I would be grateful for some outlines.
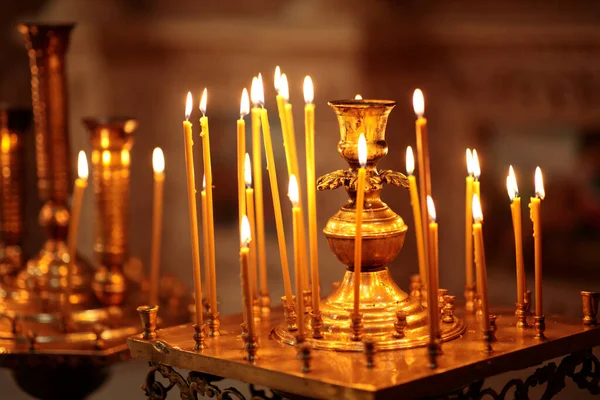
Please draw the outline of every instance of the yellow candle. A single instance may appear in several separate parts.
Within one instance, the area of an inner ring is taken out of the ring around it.
[[[260,128],[260,106],[265,101],[260,97],[259,84],[260,80],[262,88],[262,77],[260,73],[258,78],[254,78],[251,89],[251,98],[253,105],[251,112],[252,120],[252,152],[254,189],[255,203],[256,227],[256,233],[255,246],[257,250],[257,254],[260,283],[260,291],[261,295],[268,295],[267,274],[266,256],[264,226],[264,211],[263,192],[262,169],[261,135]]]
[[[517,183],[513,168],[514,167],[510,166],[507,178],[507,189],[511,204],[510,204],[513,226],[515,241],[516,269],[517,293],[517,303],[523,305],[524,303],[524,297],[526,290],[526,281],[523,257],[522,234],[521,201],[519,195]]]
[[[412,149],[409,145],[406,152],[406,168],[408,176],[410,196],[415,226],[415,235],[417,244],[419,268],[419,273],[423,282],[427,279],[428,274],[427,274],[423,241],[423,226],[421,216],[421,206],[420,208],[418,189],[416,179],[414,175],[414,157]]]
[[[252,242],[249,223],[247,217],[243,215],[241,226],[241,237],[240,260],[240,277],[242,288],[242,293],[244,321],[247,325],[249,339],[255,336],[255,327],[253,315],[253,307],[252,298],[249,275],[249,244]]]
[[[276,168],[272,145],[270,129],[267,110],[263,108],[261,111],[261,124],[266,158],[272,197],[280,257],[286,300],[287,304],[293,304],[293,295],[288,262],[284,228],[278,186]],[[259,90],[262,99],[264,99],[264,91],[262,85],[262,81],[259,81]]]
[[[466,280],[466,286],[469,288],[474,288],[474,269],[473,264],[474,256],[472,226],[472,208],[473,186],[474,182],[473,173],[473,159],[471,149],[466,149],[467,170],[468,174],[466,178],[465,214],[465,258]]]
[[[358,142],[358,154],[360,166],[358,169],[357,185],[356,192],[356,224],[355,237],[354,260],[354,315],[359,314],[360,310],[360,295],[362,256],[362,221],[364,204],[366,173],[367,151],[366,141],[364,136],[361,132]]]
[[[439,260],[438,237],[438,225],[436,221],[436,212],[433,200],[430,195],[427,198],[427,206],[429,218],[429,224],[428,229],[430,249],[429,258],[430,262],[429,267],[429,276],[431,276],[430,283],[433,287],[433,292],[438,294],[439,282]],[[431,309],[438,310],[438,297],[436,294],[430,303],[428,299],[428,305]],[[439,332],[439,315],[435,314],[438,316],[432,320],[436,326],[435,331]]]
[[[538,166],[535,171],[535,197],[530,198],[530,202],[529,206],[530,210],[530,217],[533,223],[534,250],[535,262],[535,315],[539,317],[543,316],[542,276],[542,242],[541,219],[541,202],[545,197],[545,192],[542,173],[540,168]]]
[[[214,221],[213,198],[212,190],[213,188],[212,171],[211,154],[210,139],[208,117],[206,116],[207,102],[207,89],[205,88],[202,95],[199,108],[202,114],[200,119],[201,131],[200,135],[203,142],[203,161],[205,181],[203,187],[206,197],[206,229],[204,234],[208,236],[205,262],[207,270],[205,274],[209,279],[207,283],[209,290],[209,302],[212,314],[216,314],[218,305],[217,301],[216,278],[215,243]]]
[[[254,191],[252,187],[252,174],[250,156],[246,153],[245,160],[245,170],[244,168],[246,190],[245,188],[246,207],[247,215],[249,222],[251,235],[255,236],[256,229],[254,201]],[[250,244],[250,262],[249,266],[250,270],[250,276],[249,278],[252,296],[253,301],[258,298],[257,269],[257,253],[256,242],[254,239]]]
[[[185,113],[185,120],[183,121],[187,182],[188,192],[189,214],[192,252],[194,284],[196,323],[202,330],[203,322],[202,297],[201,265],[200,260],[199,239],[195,183],[195,176],[193,154],[192,124],[189,121],[193,102],[191,92],[188,92]]]
[[[240,230],[241,228],[241,221],[244,215],[246,215],[245,196],[245,183],[244,178],[245,156],[246,152],[245,147],[245,123],[244,118],[249,112],[249,99],[247,89],[244,87],[242,94],[240,108],[240,117],[237,123],[237,152],[238,172],[237,170],[238,178],[238,195],[239,217]]]
[[[489,331],[490,328],[488,294],[487,289],[487,273],[485,257],[482,226],[483,217],[479,197],[475,193],[472,200],[473,228],[475,254],[477,270],[477,291],[481,299],[482,317],[482,331]]]
[[[314,96],[314,90],[312,80],[310,76],[306,76],[304,82],[305,114],[305,138],[306,160],[306,172],[308,211],[309,239],[310,259],[312,286],[312,308],[316,316],[319,312],[320,286],[318,255],[317,219],[316,196],[315,159],[314,150],[314,117],[315,105],[313,104]]]
[[[298,193],[298,184],[295,175],[290,176],[288,195],[292,203],[293,229],[295,274],[296,290],[296,308],[298,331],[298,341],[304,340],[304,298],[303,294],[304,290],[303,280],[301,275],[302,271],[302,265],[300,241],[300,237],[302,233],[300,230],[300,220],[301,216],[300,211]]]
[[[287,129],[288,129],[288,125],[286,119],[285,108],[286,98],[282,95],[286,94],[289,98],[289,89],[287,86],[283,89],[283,94],[281,93],[281,81],[282,77],[279,66],[276,66],[275,72],[274,85],[277,93],[276,98],[278,113],[280,121],[282,133],[284,148],[286,156],[286,164],[288,173],[288,177],[293,174],[293,170],[291,162],[291,158],[288,154],[289,149]],[[287,84],[287,77],[286,82]]]
[[[480,189],[480,180],[481,170],[477,152],[474,148],[472,152],[473,168],[473,174],[474,178],[473,187],[473,194],[475,194],[480,198],[481,198]]]
[[[155,305],[159,304],[158,290],[159,284],[159,275],[161,242],[163,197],[163,192],[165,177],[164,171],[165,165],[164,155],[161,149],[158,147],[154,149],[152,160],[154,175],[153,215],[152,224],[152,241],[151,245],[150,276],[150,305]]]
[[[201,202],[202,224],[202,237],[205,268],[205,282],[211,282],[211,269],[207,267],[210,263],[210,236],[208,230],[208,205],[206,189],[206,178],[207,177],[203,176],[203,182],[201,194]],[[212,289],[209,284],[209,286],[207,289],[208,293],[207,294],[210,300],[210,304],[209,302],[211,312],[214,312],[215,308],[212,307],[217,305],[215,304],[213,306],[212,299]],[[216,295],[215,297],[215,302],[216,304]]]
[[[70,309],[70,300],[72,288],[72,271],[76,256],[77,240],[78,228],[84,191],[87,186],[89,173],[87,159],[84,151],[80,151],[78,155],[78,177],[75,181],[72,201],[71,218],[69,222],[68,237],[68,251],[69,259],[67,267],[67,287],[66,304],[68,309]]]

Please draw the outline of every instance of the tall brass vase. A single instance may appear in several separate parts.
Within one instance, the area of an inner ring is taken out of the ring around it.
[[[39,196],[44,203],[39,216],[40,224],[48,237],[39,254],[27,262],[26,269],[19,274],[16,285],[21,289],[34,290],[47,300],[60,299],[67,286],[67,265],[69,261],[66,243],[70,214],[68,204],[72,183],[70,169],[70,158],[68,139],[68,97],[65,70],[65,58],[73,25],[19,24],[18,29],[24,36],[30,62],[32,99],[35,128],[36,158],[38,189]],[[88,299],[90,276],[89,266],[78,258],[72,268],[72,295],[70,299],[71,303],[84,303]]]

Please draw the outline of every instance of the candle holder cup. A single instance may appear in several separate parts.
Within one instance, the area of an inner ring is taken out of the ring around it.
[[[583,319],[583,324],[589,326],[595,326],[598,324],[597,319],[598,308],[600,300],[600,293],[597,292],[581,291]]]

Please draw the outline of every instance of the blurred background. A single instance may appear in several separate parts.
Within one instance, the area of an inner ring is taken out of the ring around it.
[[[0,2],[0,101],[20,106],[31,106],[30,73],[23,40],[14,25],[23,21],[77,22],[67,59],[70,100],[70,138],[74,172],[78,149],[90,150],[89,139],[81,121],[83,117],[110,115],[135,117],[140,123],[132,153],[130,253],[146,264],[149,258],[152,196],[151,150],[158,145],[165,151],[166,169],[162,270],[190,283],[192,276],[182,128],[185,94],[190,89],[195,97],[194,130],[199,133],[197,105],[203,88],[207,86],[213,157],[218,291],[221,314],[240,311],[236,193],[235,129],[242,87],[250,87],[252,77],[262,71],[266,89],[266,106],[269,110],[289,245],[291,241],[291,207],[286,197],[285,161],[272,81],[275,65],[280,65],[290,82],[300,160],[304,160],[302,80],[307,73],[315,81],[317,176],[346,166],[335,150],[340,136],[336,120],[326,101],[361,96],[398,101],[386,129],[389,154],[379,166],[404,172],[405,146],[414,144],[414,117],[411,100],[414,87],[423,88],[429,122],[433,190],[440,226],[440,285],[461,297],[464,284],[464,209],[465,147],[477,148],[482,166],[482,193],[491,300],[495,304],[513,305],[516,296],[513,235],[505,179],[509,164],[514,165],[523,201],[523,230],[529,289],[533,281],[533,242],[526,204],[533,193],[533,171],[538,164],[544,172],[547,196],[543,203],[545,310],[579,316],[579,290],[598,290],[600,214],[600,3],[581,1],[553,4],[537,2],[416,2],[337,0],[264,0],[224,2],[137,0],[23,0]],[[390,267],[398,283],[407,291],[409,276],[418,271],[409,193],[389,186],[382,197],[410,225],[403,251]],[[27,140],[27,218],[26,255],[33,255],[43,240],[36,220],[40,205],[36,191],[32,133]],[[143,363],[120,365],[112,381],[93,397],[141,398],[140,385],[145,374]],[[272,299],[278,299],[283,292],[267,174],[264,170],[269,279]],[[344,272],[322,235],[319,239],[322,292],[327,293]],[[93,226],[92,191],[87,189],[79,236],[79,251],[92,260]],[[347,196],[343,190],[317,194],[319,227],[323,227]],[[6,372],[0,372],[0,384],[9,390],[8,398],[22,398]],[[201,145],[196,135],[196,176],[201,176]]]

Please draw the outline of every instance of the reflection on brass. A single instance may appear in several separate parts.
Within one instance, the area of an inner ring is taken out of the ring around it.
[[[446,289],[438,289],[438,299],[437,303],[440,315],[441,313],[442,315],[442,311],[445,301],[445,296],[448,295],[448,290]]]
[[[140,316],[142,322],[143,334],[143,338],[147,340],[154,339],[157,337],[156,331],[157,325],[157,317],[159,306],[155,305],[149,306],[144,305],[136,308]]]
[[[207,346],[205,338],[204,327],[199,326],[198,324],[193,324],[194,333],[193,337],[195,342],[194,350],[199,351],[200,351],[206,348]]]
[[[421,298],[422,283],[421,278],[419,274],[414,274],[411,276],[409,289],[410,291],[410,296],[414,298],[419,299]]]
[[[545,325],[545,316],[541,315],[543,316],[534,316],[534,320],[535,338],[539,340],[543,340],[545,339],[545,335],[544,334],[546,326]]]
[[[526,312],[524,304],[516,303],[515,304],[516,308],[515,315],[517,321],[516,324],[517,327],[522,329],[528,327],[527,319],[528,313]]]
[[[362,320],[363,319],[362,314],[358,313],[352,313],[350,317],[351,321],[350,325],[350,329],[351,333],[350,338],[353,341],[361,341],[363,338],[364,326]]]
[[[270,295],[268,290],[264,291],[261,291],[260,294],[261,317],[269,317],[271,309],[271,302]]]
[[[30,63],[32,99],[35,130],[37,180],[39,197],[44,204],[40,212],[39,220],[48,237],[39,255],[28,261],[25,269],[19,274],[16,284],[21,289],[32,290],[48,297],[50,301],[63,299],[67,282],[66,272],[68,259],[66,240],[70,215],[67,203],[72,187],[68,138],[68,96],[65,72],[66,68],[65,57],[73,24],[55,25],[33,24],[19,24],[18,29],[24,37]],[[71,266],[71,282],[72,294],[69,301],[76,304],[86,302],[90,278],[90,267],[78,258],[75,264]]]
[[[312,337],[315,339],[319,339],[323,338],[323,323],[322,314],[320,311],[316,313],[313,309],[310,313],[311,317],[311,321]]]
[[[373,339],[369,338],[368,338],[363,341],[365,360],[366,358],[366,367],[369,368],[374,368],[375,364],[374,363],[374,358],[376,351],[376,343]]]
[[[444,296],[444,304],[442,310],[442,322],[447,323],[452,323],[454,322],[454,318],[455,304],[456,296],[449,295],[445,295],[447,296]]]
[[[404,331],[406,328],[407,324],[406,317],[406,313],[402,310],[396,310],[396,320],[394,324],[395,331],[393,335],[395,339],[401,339],[405,337],[405,333]]]
[[[597,318],[598,308],[600,300],[600,293],[595,292],[581,291],[583,318],[583,324],[589,326],[597,326]]]
[[[31,110],[10,108],[0,105],[0,235],[0,280],[5,283],[10,283],[14,277],[20,270],[23,265],[22,245],[24,218],[24,173],[23,144],[24,136],[31,122]]]
[[[287,301],[285,296],[282,296],[281,298],[284,310],[284,317],[287,331],[295,331],[298,329],[297,324],[297,319],[295,307],[295,296],[292,296],[292,302],[290,305]]]
[[[312,301],[312,290],[310,289],[306,289],[303,291],[304,297],[304,303],[305,313],[311,314],[312,310],[312,305],[311,307]]]
[[[209,336],[212,337],[220,336],[220,322],[219,317],[220,313],[218,312],[214,313],[210,311],[207,321],[207,325],[209,329]]]
[[[95,251],[99,264],[92,283],[92,287],[98,299],[106,305],[117,305],[123,302],[126,288],[125,278],[123,273],[128,254],[128,231],[130,180],[130,151],[133,144],[133,133],[137,127],[137,122],[131,118],[109,117],[107,118],[84,118],[83,122],[89,132],[90,141],[92,146],[92,174],[95,202]]]
[[[475,286],[465,286],[464,297],[465,295],[465,307],[466,311],[473,312],[475,312],[475,303],[476,291]]]

